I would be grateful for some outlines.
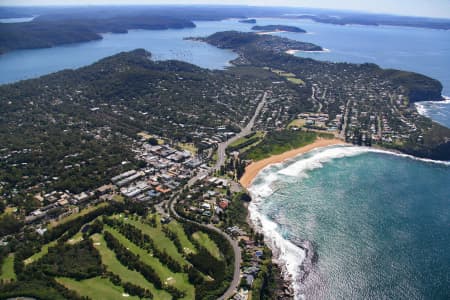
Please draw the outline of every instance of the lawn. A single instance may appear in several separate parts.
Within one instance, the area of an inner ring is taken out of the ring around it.
[[[173,220],[167,225],[169,230],[177,235],[185,253],[187,254],[192,253],[196,253],[196,249],[195,247],[188,238],[183,228],[177,221]]]
[[[83,240],[83,235],[81,231],[80,231],[67,241],[68,244],[72,244],[72,245],[77,243]]]
[[[13,207],[9,206],[5,208],[4,213],[5,214],[9,214],[17,212],[17,207]]]
[[[153,136],[148,133],[148,132],[143,131],[136,134],[138,135],[138,136],[146,140],[147,140],[153,137]]]
[[[261,138],[264,136],[264,132],[260,131],[258,131],[254,133],[245,137],[240,138],[234,142],[229,145],[229,147],[236,147],[244,143],[245,143],[251,139],[257,138]]]
[[[0,280],[4,282],[9,282],[12,280],[16,280],[16,275],[14,271],[14,254],[12,253],[5,258],[1,267]]]
[[[41,250],[30,257],[24,260],[24,264],[27,265],[38,260],[48,253],[48,249],[51,247],[55,246],[57,242],[56,243],[56,240],[42,246]]]
[[[237,140],[228,146],[227,150],[231,152],[232,151],[238,151],[242,153],[244,149],[248,149],[258,144],[263,138],[265,134],[264,132],[260,131],[254,133],[241,138]]]
[[[125,200],[124,196],[117,194],[118,195],[114,195],[112,198],[114,201],[119,202],[124,202],[124,198]]]
[[[216,258],[220,260],[224,259],[216,243],[210,239],[208,235],[207,234],[203,232],[198,231],[194,233],[193,233],[192,237],[201,245],[206,248],[207,251]]]
[[[283,71],[284,70],[272,69],[271,70],[272,72],[280,76],[287,77],[295,77],[295,74]]]
[[[163,251],[165,250],[170,256],[183,265],[189,264],[178,251],[176,247],[173,243],[164,233],[161,229],[161,225],[158,217],[157,222],[157,228],[151,227],[150,225],[128,218],[127,220],[123,219],[124,222],[132,225],[141,230],[144,234],[148,234],[155,242],[155,246],[160,250]]]
[[[139,256],[142,262],[152,267],[156,271],[163,283],[177,287],[178,289],[186,291],[186,295],[185,299],[194,299],[195,291],[194,287],[188,282],[188,278],[187,274],[181,273],[174,273],[171,271],[156,258],[127,239],[122,235],[118,232],[109,226],[105,226],[105,230],[112,234],[115,238],[131,252]]]
[[[192,153],[192,154],[196,154],[198,150],[193,143],[178,143],[178,145],[181,149],[186,150]]]
[[[305,85],[305,82],[302,80],[298,78],[294,77],[291,77],[287,78],[287,80],[295,84],[301,85]]]
[[[78,281],[70,278],[60,277],[56,278],[57,282],[63,285],[67,288],[76,292],[81,296],[88,297],[94,300],[101,300],[105,299],[112,300],[121,300],[125,299],[130,300],[139,300],[139,298],[134,296],[130,296],[124,293],[124,289],[120,286],[114,285],[110,280],[106,278],[96,277],[84,280]]]
[[[256,161],[291,150],[297,148],[302,147],[306,145],[314,142],[318,135],[317,133],[311,132],[295,131],[286,130],[282,131],[271,132],[264,137],[264,138],[257,146],[253,147],[244,153],[244,159],[251,159]]]
[[[115,253],[106,246],[106,242],[101,234],[94,234],[91,238],[93,241],[94,246],[99,252],[101,256],[102,262],[106,267],[107,270],[117,275],[121,278],[122,282],[129,282],[151,291],[155,299],[169,300],[171,299],[171,295],[164,291],[156,289],[153,284],[147,281],[139,272],[133,271],[129,269],[120,263],[116,258]]]
[[[292,121],[288,124],[287,128],[296,127],[300,128],[304,126],[306,124],[306,120],[304,119],[296,119]]]
[[[109,204],[104,202],[94,206],[90,206],[78,212],[79,213],[72,214],[65,218],[59,221],[56,221],[52,222],[48,225],[48,229],[50,229],[58,225],[63,224],[67,222],[75,219],[81,216],[83,216],[99,208],[105,207]]]

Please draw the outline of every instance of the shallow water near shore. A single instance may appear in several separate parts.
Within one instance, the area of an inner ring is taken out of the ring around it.
[[[272,166],[263,170],[250,187],[254,201],[250,207],[252,219],[257,222],[261,221],[266,238],[274,242],[280,250],[280,259],[288,263],[287,269],[296,281],[295,285],[297,297],[303,294],[310,299],[447,299],[450,294],[450,251],[450,237],[448,233],[450,222],[450,164],[426,161],[364,148],[335,146],[313,151],[284,163]],[[302,238],[312,242],[318,255],[318,261],[311,270],[304,284],[298,282],[300,275],[299,266],[306,252],[293,244]]]

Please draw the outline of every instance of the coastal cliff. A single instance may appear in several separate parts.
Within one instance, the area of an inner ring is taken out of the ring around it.
[[[443,100],[442,95],[443,86],[439,81],[424,75],[412,72],[401,71],[397,70],[388,69],[383,71],[384,72],[384,76],[395,84],[400,85],[406,88],[406,93],[409,99],[410,103],[421,101]]]

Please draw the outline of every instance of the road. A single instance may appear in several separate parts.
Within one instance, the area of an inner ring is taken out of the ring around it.
[[[240,283],[241,250],[237,241],[233,240],[230,236],[211,224],[205,225],[182,217],[175,211],[174,207],[178,199],[179,195],[175,194],[169,202],[169,210],[176,218],[181,219],[185,222],[195,223],[199,226],[213,230],[226,238],[231,245],[234,253],[234,270],[233,279],[225,293],[217,299],[224,300],[230,298],[235,294]],[[237,135],[218,145],[218,159],[213,169],[214,170],[219,170],[221,166],[225,163],[226,153],[226,149],[230,144],[243,137],[251,133],[255,122],[266,102],[267,92],[262,95],[262,98],[257,107],[254,114],[248,123]],[[190,179],[187,185],[189,187],[193,185],[204,173],[198,175]]]
[[[317,111],[319,114],[322,110],[323,105],[322,105],[321,101],[319,101],[316,95],[316,91],[317,92],[315,87],[313,85],[312,88],[312,98],[316,103],[317,101],[317,103],[319,107]],[[323,96],[322,99],[323,101]]]
[[[217,172],[225,162],[226,154],[226,148],[231,144],[241,138],[251,133],[255,122],[260,112],[265,105],[267,96],[267,92],[265,92],[262,97],[262,98],[257,107],[253,116],[248,123],[238,134],[224,142],[218,144],[218,150],[217,148],[218,156],[217,161],[213,169]]]
[[[233,279],[225,293],[217,299],[224,300],[230,298],[235,294],[240,283],[240,276],[241,254],[241,250],[239,246],[237,241],[233,240],[230,236],[222,231],[211,224],[205,225],[182,217],[178,214],[174,208],[175,203],[178,199],[178,194],[171,199],[169,203],[169,208],[171,212],[177,219],[181,219],[185,222],[193,223],[201,227],[207,228],[215,231],[221,235],[228,240],[232,247],[234,254],[234,270]]]
[[[339,135],[340,138],[345,140],[345,132],[347,127],[348,121],[348,116],[350,108],[351,100],[349,99],[346,104],[345,109],[345,113],[343,117],[344,118],[344,122],[342,126],[342,129]]]

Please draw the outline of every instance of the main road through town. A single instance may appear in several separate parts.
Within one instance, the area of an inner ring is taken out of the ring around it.
[[[234,254],[234,270],[233,279],[228,288],[222,296],[217,299],[224,300],[230,298],[235,294],[240,283],[241,250],[237,241],[232,239],[229,235],[211,224],[205,225],[186,219],[178,214],[175,209],[175,205],[179,198],[179,194],[175,194],[169,202],[169,209],[172,215],[178,219],[182,219],[185,222],[195,223],[200,226],[213,230],[225,237],[232,247]],[[214,170],[219,170],[222,165],[224,164],[226,156],[226,148],[232,143],[240,138],[245,136],[251,133],[255,122],[266,102],[267,92],[262,95],[262,98],[249,122],[237,135],[226,141],[219,144],[218,147],[218,159],[214,167]],[[199,176],[195,176],[188,182],[187,186],[192,186],[199,178]]]
[[[255,111],[253,116],[248,123],[238,134],[224,142],[218,144],[218,150],[217,148],[218,157],[213,170],[218,171],[225,162],[226,154],[226,148],[231,144],[241,138],[251,133],[255,122],[258,116],[265,104],[267,96],[267,92],[265,92]]]

